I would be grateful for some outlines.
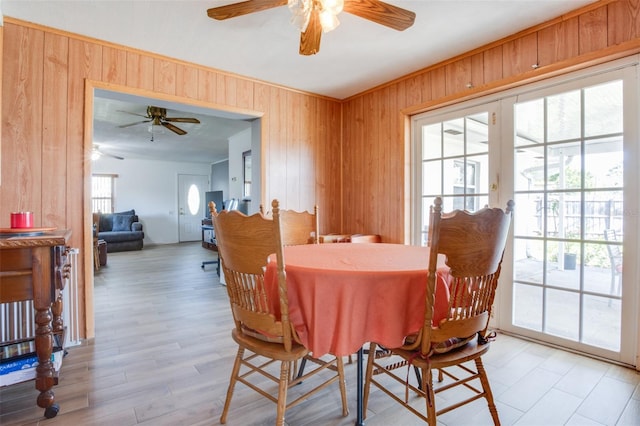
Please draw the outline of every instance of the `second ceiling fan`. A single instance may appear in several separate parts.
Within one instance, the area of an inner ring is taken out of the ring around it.
[[[301,30],[299,54],[304,55],[312,55],[318,53],[320,49],[321,34],[332,30],[339,24],[337,16],[342,10],[346,12],[399,31],[403,31],[413,25],[415,18],[415,13],[411,11],[397,7],[379,0],[250,0],[208,9],[208,16],[217,20],[224,20],[289,4],[288,5],[292,13],[292,23]]]
[[[119,126],[120,128],[124,128],[143,123],[150,123],[154,126],[162,126],[179,135],[184,135],[188,133],[186,131],[172,124],[172,122],[200,124],[199,120],[195,118],[183,117],[167,117],[167,110],[164,108],[153,106],[148,106],[146,115],[139,114],[126,111],[121,111],[130,114],[147,118],[145,120]]]

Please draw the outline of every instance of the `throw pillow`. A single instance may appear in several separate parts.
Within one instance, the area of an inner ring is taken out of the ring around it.
[[[99,227],[98,231],[101,232],[107,232],[112,231],[113,222],[111,214],[100,214]]]
[[[134,216],[130,215],[113,215],[113,222],[112,231],[131,231],[131,225],[134,221]]]

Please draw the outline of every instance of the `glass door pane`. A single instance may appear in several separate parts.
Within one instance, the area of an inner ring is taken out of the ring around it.
[[[476,211],[489,203],[489,145],[490,135],[489,116],[493,114],[486,105],[476,111],[469,111],[455,113],[419,122],[415,128],[419,129],[416,135],[417,158],[421,158],[414,182],[418,188],[416,192],[422,201],[420,210],[417,215],[419,223],[420,235],[416,240],[423,245],[427,245],[429,210],[435,197],[439,196],[443,198],[443,210],[465,209],[469,211]]]
[[[514,104],[514,196],[517,213],[514,218],[514,276],[512,324],[517,327],[615,352],[621,349],[621,306],[622,258],[619,251],[619,261],[611,255],[612,250],[621,250],[624,235],[622,215],[624,210],[623,181],[623,81],[617,80]]]

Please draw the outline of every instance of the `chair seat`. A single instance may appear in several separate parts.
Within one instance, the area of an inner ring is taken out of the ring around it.
[[[304,357],[309,354],[309,350],[303,346],[292,341],[292,348],[290,352],[286,351],[282,343],[272,342],[267,341],[256,338],[243,333],[234,328],[232,331],[232,337],[236,343],[252,352],[260,354],[281,361],[293,361]]]
[[[456,365],[473,360],[485,354],[490,349],[490,343],[479,345],[476,338],[469,341],[466,345],[441,354],[433,354],[427,359],[420,357],[417,351],[413,351],[398,349],[391,350],[392,354],[400,356],[406,360],[411,360],[411,364],[419,368],[429,368],[434,369],[445,368],[449,366]]]

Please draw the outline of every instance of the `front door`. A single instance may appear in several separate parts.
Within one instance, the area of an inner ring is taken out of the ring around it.
[[[205,192],[208,187],[208,177],[205,175],[192,175],[180,174],[178,177],[178,211],[179,241],[184,242],[201,240],[202,236],[201,229],[202,219],[206,216],[205,211]]]

